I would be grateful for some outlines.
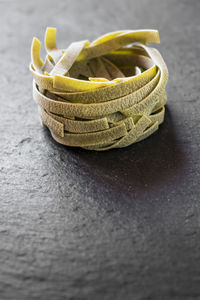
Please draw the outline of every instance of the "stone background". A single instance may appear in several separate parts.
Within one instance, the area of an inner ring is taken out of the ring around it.
[[[7,300],[62,300],[66,299],[107,300],[200,300],[200,202],[199,173],[200,105],[199,97],[200,27],[199,17],[200,9],[200,0],[128,0],[118,1],[110,0],[54,1],[0,0],[0,162],[0,300]],[[67,148],[54,142],[47,129],[41,127],[38,117],[37,108],[32,98],[32,77],[28,69],[32,37],[36,36],[43,41],[44,33],[47,26],[56,26],[58,30],[58,43],[62,48],[73,41],[87,38],[91,40],[102,34],[115,30],[148,28],[159,29],[161,44],[156,46],[161,52],[168,66],[170,75],[167,88],[168,100],[165,122],[155,134],[146,140],[128,148],[101,153],[89,152],[76,148]]]

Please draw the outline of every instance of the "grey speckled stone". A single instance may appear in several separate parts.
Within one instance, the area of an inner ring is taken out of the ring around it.
[[[117,1],[97,0],[49,1],[1,0],[0,5],[1,38],[0,43],[0,96],[1,100],[0,117],[0,255],[0,300],[47,300],[78,299],[95,300],[195,300],[200,299],[200,200],[199,175],[200,105],[199,98],[200,26],[199,22],[200,0],[171,0],[167,1],[155,0],[129,0]],[[41,127],[38,118],[36,106],[32,99],[32,77],[28,69],[30,57],[30,46],[33,35],[43,40],[45,26],[56,26],[58,30],[58,42],[61,47],[73,41],[87,38],[91,40],[106,32],[122,29],[155,28],[160,31],[161,43],[158,47],[169,67],[168,100],[165,122],[153,136],[142,142],[124,149],[102,153],[88,152],[80,149],[63,147],[54,142],[46,129]]]

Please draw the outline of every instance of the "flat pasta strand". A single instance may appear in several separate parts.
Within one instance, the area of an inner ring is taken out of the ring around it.
[[[87,41],[74,42],[65,49],[58,49],[56,42],[56,28],[47,28],[45,36],[45,45],[47,53],[45,60],[41,60],[40,53],[41,43],[37,38],[33,38],[31,50],[31,62],[29,67],[33,77],[33,97],[39,107],[42,124],[48,127],[53,138],[58,142],[66,146],[81,147],[88,150],[103,151],[115,148],[123,148],[146,138],[155,132],[164,121],[165,107],[167,100],[165,88],[168,80],[168,72],[167,67],[160,53],[154,48],[147,46],[149,42],[160,43],[159,35],[157,30],[127,30],[108,33],[91,42]]]

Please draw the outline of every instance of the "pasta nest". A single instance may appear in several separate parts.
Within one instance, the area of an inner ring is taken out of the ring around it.
[[[127,30],[108,33],[91,42],[86,40],[71,43],[67,49],[58,49],[56,43],[56,28],[47,28],[45,36],[45,45],[47,54],[44,62],[41,58],[40,53],[41,43],[37,38],[33,38],[31,53],[31,60],[30,69],[33,75],[33,97],[38,105],[42,123],[48,127],[53,138],[61,144],[99,151],[125,147],[146,138],[156,131],[164,119],[166,101],[167,101],[165,88],[168,78],[168,71],[165,63],[160,53],[154,48],[147,46],[148,42],[159,43],[159,34],[157,30]]]

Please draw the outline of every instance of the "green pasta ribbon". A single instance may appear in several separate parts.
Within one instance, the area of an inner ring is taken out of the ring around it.
[[[144,139],[153,134],[164,120],[165,106],[167,100],[165,88],[168,78],[168,71],[165,63],[160,53],[154,48],[147,46],[149,42],[160,43],[158,30],[127,30],[108,33],[91,42],[86,40],[71,43],[66,49],[58,49],[56,43],[56,28],[47,28],[45,36],[46,57],[44,61],[40,57],[41,43],[37,38],[33,38],[31,50],[31,59],[30,70],[33,75],[33,97],[38,105],[42,124],[48,127],[53,137],[57,142],[69,146],[81,147],[90,150],[102,151],[114,148],[122,148]]]

